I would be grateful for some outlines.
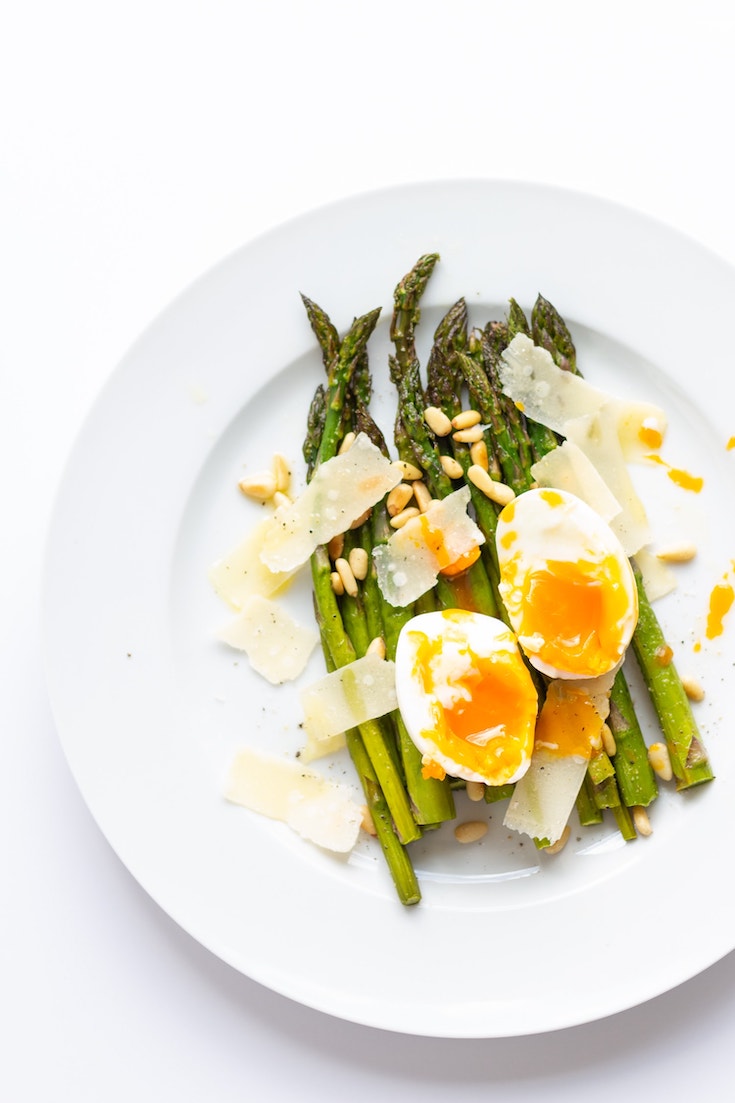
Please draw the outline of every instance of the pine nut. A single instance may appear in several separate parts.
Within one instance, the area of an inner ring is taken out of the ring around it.
[[[514,491],[504,483],[493,480],[489,473],[478,465],[472,464],[466,473],[471,482],[489,498],[497,504],[506,505],[516,497]]]
[[[414,497],[418,508],[423,513],[429,508],[433,501],[432,496],[424,481],[418,480],[412,484]]]
[[[358,593],[358,585],[347,558],[339,557],[334,564],[336,571],[341,579],[344,591],[350,596],[355,597]]]
[[[484,836],[488,830],[488,824],[483,821],[467,821],[455,827],[454,834],[458,843],[465,844],[475,842]]]
[[[470,447],[470,457],[473,464],[481,467],[488,472],[489,468],[489,458],[487,445],[484,440],[473,442]]]
[[[473,427],[457,431],[452,434],[453,440],[459,443],[475,443],[483,439],[484,431],[480,425],[475,425]]]
[[[366,654],[375,655],[382,659],[386,658],[386,647],[384,639],[379,636],[371,640],[371,641],[366,650]]]
[[[429,428],[433,431],[436,436],[443,437],[448,435],[452,430],[452,425],[451,421],[445,413],[438,407],[427,407],[424,411],[424,419]]]
[[[681,679],[683,687],[688,698],[693,701],[698,702],[703,700],[705,695],[705,691],[700,681],[696,678],[692,676],[688,676]]]
[[[416,466],[406,461],[397,460],[399,461],[394,461],[392,465],[400,470],[403,479],[407,481],[413,481],[422,478],[422,471]]]
[[[451,419],[452,427],[456,430],[461,430],[468,429],[479,424],[482,420],[481,414],[477,410],[471,409],[461,411],[461,412]]]
[[[607,723],[603,723],[601,731],[603,747],[606,753],[610,757],[614,757],[617,752],[615,737],[610,727]]]
[[[272,500],[276,509],[292,504],[292,500],[289,495],[282,491],[276,490]]]
[[[368,834],[372,836],[377,836],[377,830],[371,813],[367,805],[363,805],[362,807],[361,828]]]
[[[632,809],[632,816],[635,828],[640,835],[646,837],[652,834],[652,827],[646,809],[641,806],[637,806]]]
[[[484,799],[485,787],[484,782],[470,781],[466,781],[466,793],[469,800],[475,802],[481,801]]]
[[[262,472],[242,479],[238,484],[240,491],[247,496],[251,498],[263,501],[272,499],[276,489],[276,476],[271,472]]]
[[[554,843],[544,848],[543,853],[552,855],[559,853],[566,845],[569,839],[571,832],[570,826],[567,824],[558,840]]]
[[[463,473],[463,469],[461,465],[454,457],[447,455],[442,455],[440,458],[441,465],[446,475],[452,479],[458,479],[462,477]]]
[[[416,507],[411,506],[406,508],[390,519],[390,526],[396,529],[402,528],[407,522],[420,515],[420,510]]]
[[[273,460],[273,471],[276,482],[276,490],[286,494],[289,488],[291,473],[287,458],[280,453],[275,453]]]
[[[413,485],[401,482],[389,492],[386,503],[387,508],[389,515],[394,516],[401,512],[406,506],[413,496]]]
[[[695,545],[690,543],[681,543],[683,544],[670,545],[661,549],[656,553],[658,559],[667,562],[677,563],[690,561],[695,557],[697,550]]]
[[[344,586],[341,577],[336,570],[330,573],[331,583],[334,593],[338,596],[344,595]]]
[[[367,551],[363,548],[359,547],[355,547],[349,552],[348,561],[355,578],[360,581],[365,579],[368,573],[369,559]]]
[[[673,776],[673,771],[669,752],[667,746],[661,742],[656,742],[651,744],[648,750],[648,759],[651,766],[655,773],[664,781],[670,781]]]
[[[356,434],[351,431],[346,433],[338,449],[338,454],[344,454],[351,448],[356,438]]]
[[[332,561],[334,561],[343,555],[345,538],[343,533],[335,536],[330,540],[327,546],[328,553]]]

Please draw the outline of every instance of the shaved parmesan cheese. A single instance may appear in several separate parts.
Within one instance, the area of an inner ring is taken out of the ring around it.
[[[397,708],[395,685],[395,667],[393,662],[368,653],[363,657],[329,674],[306,688],[300,696],[304,712],[304,727],[310,740],[318,741],[328,739],[364,722],[379,717]]]
[[[273,524],[273,515],[259,522],[246,538],[229,553],[213,564],[207,575],[217,594],[236,611],[242,609],[247,599],[255,594],[270,598],[282,589],[292,577],[293,571],[273,572],[261,560],[261,552],[268,533]]]
[[[592,750],[601,747],[603,725],[609,713],[609,694],[612,676],[592,680],[589,693],[587,685],[556,680],[548,683],[545,700],[537,721],[534,749],[528,770],[515,786],[504,821],[505,826],[538,839],[546,839],[552,846],[562,835],[586,772]]]
[[[539,486],[563,490],[575,495],[596,511],[601,518],[608,523],[622,511],[622,507],[585,453],[573,442],[566,440],[558,447],[549,452],[531,468],[532,474]]]
[[[610,529],[615,533],[628,556],[633,555],[651,541],[651,532],[645,509],[635,489],[627,467],[618,435],[616,417],[613,411],[604,406],[593,416],[585,416],[566,423],[565,434],[590,460],[622,508],[621,512],[609,520]]]
[[[295,679],[302,673],[318,640],[318,634],[315,629],[298,624],[288,612],[269,599],[254,594],[246,600],[240,616],[220,633],[220,639],[234,648],[245,652],[253,669],[274,685]]]
[[[306,741],[299,751],[300,762],[308,763],[338,752],[346,746],[346,738],[344,732],[337,733],[329,737],[317,738],[308,732]]]
[[[653,602],[667,595],[677,588],[678,582],[676,574],[667,564],[646,548],[642,548],[635,554],[635,563],[641,574],[644,590],[649,601]]]
[[[352,791],[346,786],[334,783],[294,762],[267,756],[249,749],[239,751],[232,764],[226,782],[224,793],[226,799],[268,817],[285,823],[304,838],[324,848],[341,853],[349,852],[357,842],[364,809],[353,799]]]
[[[605,407],[613,414],[621,446],[626,459],[642,459],[645,454],[660,447],[665,433],[667,421],[665,413],[655,405],[618,399],[593,386],[581,377],[558,367],[548,350],[536,345],[526,334],[517,334],[503,353],[499,370],[503,390],[520,406],[528,417],[565,436],[567,423],[583,416],[595,416]]]
[[[379,586],[386,600],[393,606],[407,606],[434,586],[439,573],[484,543],[484,535],[466,512],[471,497],[469,487],[465,487],[433,503],[425,512],[409,521],[392,535],[386,544],[377,546],[373,552]]]
[[[536,748],[534,752],[528,769],[521,780],[516,783],[503,823],[508,828],[538,839],[547,839],[551,845],[560,838],[569,818],[587,769],[588,759],[580,755],[562,757],[542,748]]]
[[[281,506],[274,514],[273,522],[265,536],[260,555],[262,562],[272,571],[280,572],[292,570],[307,561],[318,545],[328,543],[333,537],[346,531],[353,522],[384,497],[402,478],[400,469],[389,461],[364,433],[360,433],[347,451],[321,464],[303,493],[294,501]]]

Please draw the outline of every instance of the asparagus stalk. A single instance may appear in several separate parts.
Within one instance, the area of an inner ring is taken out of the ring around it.
[[[351,381],[364,353],[367,341],[374,328],[379,313],[378,309],[356,320],[329,362],[327,390],[321,389],[325,410],[323,419],[315,414],[313,402],[303,451],[311,470],[336,454],[344,427],[345,406],[349,396]],[[420,836],[420,830],[413,817],[408,796],[397,768],[389,737],[381,721],[373,720],[359,725],[360,734],[391,812],[398,838],[406,844]],[[320,628],[334,666],[339,668],[355,660],[357,653],[346,631],[337,599],[331,584],[331,564],[326,548],[319,546],[311,557],[312,581]],[[317,317],[316,310],[312,310],[309,317]]]
[[[455,489],[441,462],[441,452],[423,418],[427,403],[420,377],[420,367],[415,348],[415,329],[419,316],[419,302],[438,257],[433,253],[421,258],[410,272],[400,281],[395,290],[391,334],[396,353],[389,358],[390,375],[398,394],[398,410],[395,433],[396,444],[402,458],[411,459],[424,473],[424,478],[432,496],[440,498],[445,497]],[[437,589],[440,600],[445,606],[459,606],[494,615],[498,612],[483,560],[479,559],[459,578],[438,578]]]
[[[617,749],[613,759],[617,785],[625,806],[647,806],[657,797],[658,789],[654,773],[648,760],[646,744],[637,719],[624,674],[621,669],[616,676],[611,695],[611,710],[608,722],[614,737]],[[576,350],[571,334],[562,317],[549,301],[538,295],[531,317],[531,331],[534,341],[549,351],[558,366],[565,370],[577,372]],[[553,432],[538,423],[526,420],[529,436],[532,441],[535,455],[539,459],[558,444],[558,439]]]
[[[423,826],[433,826],[454,818],[456,812],[449,779],[425,778],[422,771],[422,755],[409,735],[400,712],[396,711],[393,717],[396,733],[398,749],[402,760],[407,789],[411,800],[416,821]],[[419,610],[413,606],[401,608],[388,607],[379,588],[375,573],[372,568],[365,582],[366,600],[380,609],[382,626],[382,635],[385,642],[387,658],[394,660],[399,633],[404,624]],[[373,521],[373,537],[376,545],[388,539],[390,531],[385,510],[375,509]]]
[[[520,306],[512,299],[507,323],[490,323],[483,332],[481,341],[482,357],[458,356],[474,404],[492,428],[492,438],[504,481],[518,494],[532,486],[531,465],[534,457],[557,445],[556,437],[543,427],[527,420],[513,403],[509,403],[501,389],[497,366],[504,347],[516,332],[529,332],[530,327]],[[601,750],[594,753],[589,764],[587,785],[579,800],[585,819],[591,819],[587,803],[592,800],[600,813],[607,808],[611,808],[624,838],[635,838],[635,831],[621,798],[615,769],[607,754]],[[621,759],[621,767],[625,767],[627,796],[633,804],[648,804],[656,794],[655,780],[630,700],[627,694],[626,724],[620,727],[620,738],[624,739],[626,754]],[[620,673],[616,681],[621,701],[626,701],[627,688]],[[621,708],[615,711],[616,721],[624,716]]]
[[[325,415],[316,460],[317,464],[335,455],[342,432],[342,422],[347,391],[355,371],[361,362],[367,342],[377,323],[380,312],[380,307],[356,320],[340,345],[336,359],[329,365],[328,386],[325,397]]]
[[[635,570],[639,599],[639,623],[633,638],[633,649],[658,716],[671,760],[677,790],[688,789],[713,779],[714,775],[692,712],[691,706],[674,663],[663,659],[670,654],[662,629],[646,597],[640,572]]]
[[[379,842],[395,885],[400,900],[405,906],[420,903],[421,895],[417,879],[408,852],[395,833],[390,812],[359,730],[352,728],[345,733],[346,743],[365,796],[368,810]],[[332,672],[335,668],[326,638],[322,633],[322,645],[327,669]],[[317,622],[321,630],[322,624],[317,606]]]
[[[358,655],[363,654],[372,639],[381,635],[385,642],[387,658],[394,659],[397,637],[403,623],[413,615],[413,609],[397,610],[387,606],[377,582],[377,578],[370,558],[370,568],[357,597],[344,595],[340,602],[347,631]],[[448,781],[423,777],[421,755],[408,734],[398,710],[391,716],[398,756],[396,764],[402,771],[416,824],[432,827],[455,816],[454,802]],[[354,372],[345,399],[344,427],[350,426],[357,432],[364,431],[386,456],[389,451],[381,432],[367,408],[371,393],[371,378],[365,356]],[[323,360],[328,373],[340,350],[339,335],[325,312],[310,300],[303,298],[312,327],[322,350]],[[374,540],[381,542],[387,540],[390,532],[386,510],[384,506],[374,508],[371,520],[346,535],[345,554],[353,547],[361,547],[369,553]]]
[[[643,586],[640,573],[636,571],[639,605],[639,618],[633,639],[633,650],[656,711],[672,763],[678,789],[685,789],[713,779],[714,775],[689,702],[674,663],[665,665],[660,662],[661,651],[666,645],[664,634]],[[579,374],[574,343],[568,328],[558,311],[543,297],[539,296],[532,311],[532,329],[534,340],[549,350],[559,367]],[[644,741],[633,729],[617,725],[620,716],[625,717],[625,708],[621,708],[618,699],[618,708],[613,710],[611,728],[624,753],[621,765],[628,770],[627,760],[634,746]],[[651,779],[647,780],[642,756],[635,751],[636,769],[629,772],[629,780],[651,785]],[[648,803],[644,797],[634,803],[643,805]]]

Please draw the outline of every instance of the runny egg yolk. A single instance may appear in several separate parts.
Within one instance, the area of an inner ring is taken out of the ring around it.
[[[561,680],[549,682],[544,702],[537,721],[535,746],[559,757],[576,755],[588,758],[592,749],[600,746],[603,721],[597,703],[580,686],[568,684]]]
[[[502,510],[496,531],[500,571],[500,592],[520,644],[534,666],[551,677],[594,678],[612,671],[624,656],[637,621],[637,593],[630,563],[611,530],[595,512],[571,494],[549,489],[528,491]]]
[[[431,777],[441,772],[498,786],[520,778],[530,760],[537,709],[536,689],[510,631],[499,620],[463,610],[446,610],[417,616],[402,630],[396,654],[396,680],[399,706],[409,734],[424,755],[426,771]]]
[[[573,562],[548,560],[539,569],[524,575],[517,583],[522,597],[522,608],[517,627],[518,634],[543,664],[581,676],[593,677],[607,672],[622,656],[618,626],[625,616],[629,606],[629,599],[620,579],[619,563],[609,556],[595,563],[583,559]]]
[[[440,527],[431,524],[425,513],[421,514],[418,519],[421,531],[421,537],[425,545],[435,555],[440,574],[450,577],[460,574],[468,569],[480,557],[480,549],[478,545],[456,558],[452,556],[446,542],[443,531]]]

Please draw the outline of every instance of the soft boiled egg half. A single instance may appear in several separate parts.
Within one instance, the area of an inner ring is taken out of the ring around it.
[[[603,519],[583,501],[569,493],[552,489],[536,489],[521,494],[499,513],[496,536],[500,576],[499,590],[520,645],[534,668],[553,678],[594,678],[614,671],[622,661],[638,620],[637,590],[631,565],[619,542]]]
[[[423,755],[425,776],[451,776],[495,786],[517,781],[528,768],[532,752],[537,711],[537,695],[533,680],[519,650],[514,635],[499,619],[456,608],[419,614],[405,624],[398,639],[396,654],[396,689],[399,709],[410,736]]]

